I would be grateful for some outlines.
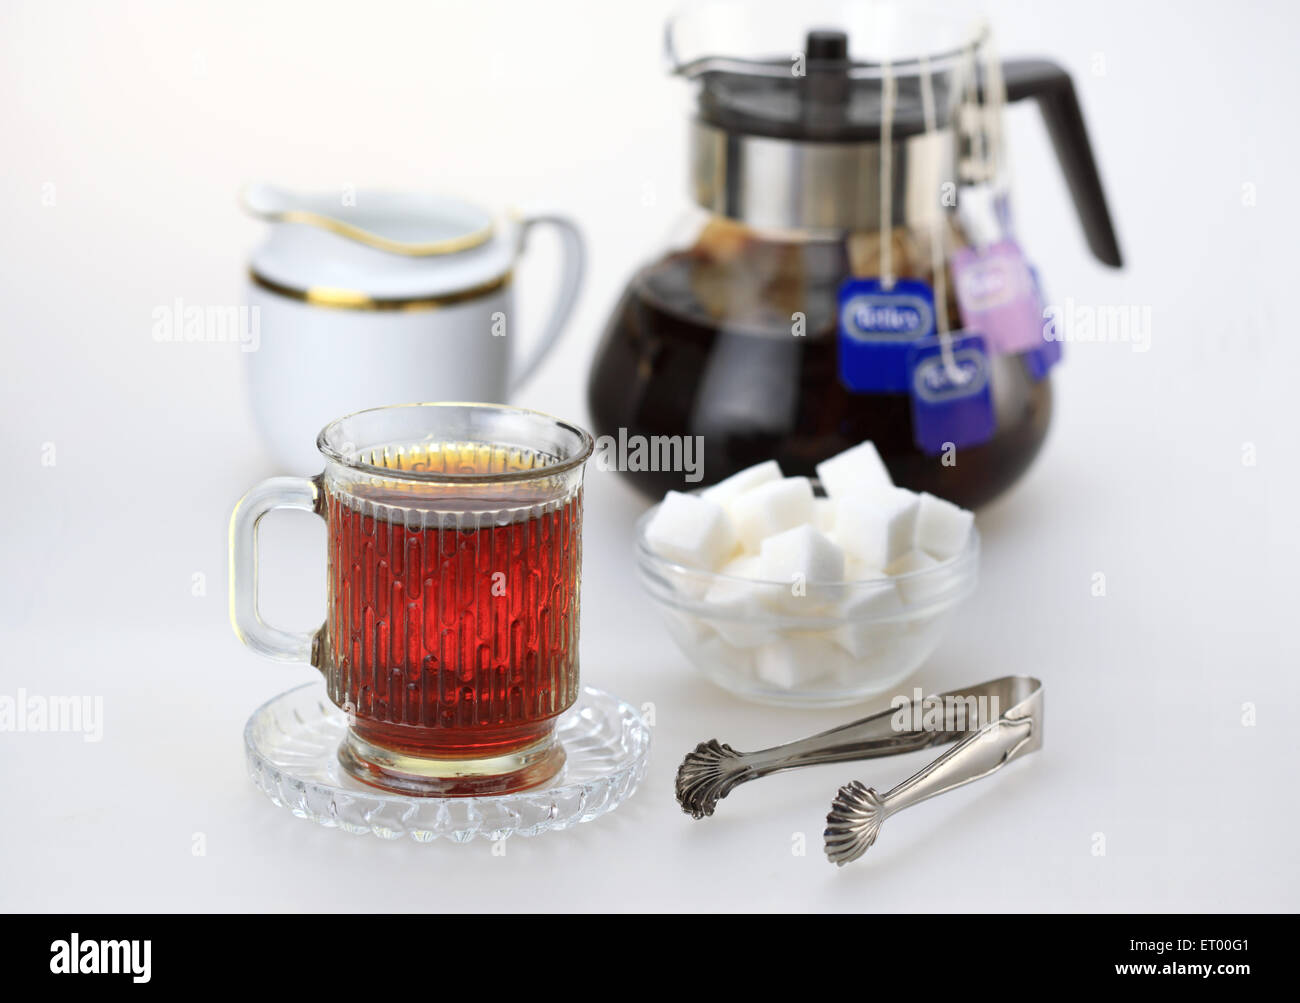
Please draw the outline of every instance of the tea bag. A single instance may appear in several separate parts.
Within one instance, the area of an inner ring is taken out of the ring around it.
[[[915,248],[906,227],[895,227],[889,230],[889,250],[884,250],[885,239],[880,231],[857,231],[849,234],[847,241],[851,275],[855,277],[870,277],[882,274],[882,263],[887,257],[894,262],[903,273],[911,274],[912,263],[916,259]]]
[[[793,314],[807,309],[812,266],[809,256],[816,253],[819,244],[775,233],[766,233],[724,218],[713,217],[705,225],[691,250],[693,264],[690,281],[693,294],[704,313],[718,323],[749,325],[786,333]]]
[[[749,245],[753,243],[753,230],[739,223],[719,216],[715,216],[710,218],[701,231],[692,250],[693,254],[709,263],[725,265],[739,262]]]
[[[982,334],[950,330],[949,283],[945,261],[944,226],[937,221],[931,230],[930,251],[935,300],[935,336],[917,340],[911,347],[908,360],[908,379],[914,442],[928,455],[938,455],[948,448],[979,445],[991,439],[997,427],[991,392],[989,359],[985,340]],[[927,131],[935,128],[937,118],[932,80],[926,56],[920,58],[922,107]]]

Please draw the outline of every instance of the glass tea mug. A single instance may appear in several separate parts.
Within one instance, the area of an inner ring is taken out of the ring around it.
[[[354,778],[384,789],[416,795],[453,796],[497,794],[534,787],[558,773],[565,756],[554,735],[557,718],[576,701],[579,682],[578,651],[583,469],[594,445],[586,431],[538,412],[496,405],[439,403],[386,407],[359,412],[328,424],[317,439],[325,470],[312,479],[276,476],[257,485],[237,504],[230,525],[231,619],[238,637],[253,650],[275,659],[310,662],[323,672],[330,700],[348,715],[349,726],[337,756]],[[284,508],[316,512],[328,524],[327,620],[315,633],[284,631],[263,621],[257,607],[257,531],[263,515]]]

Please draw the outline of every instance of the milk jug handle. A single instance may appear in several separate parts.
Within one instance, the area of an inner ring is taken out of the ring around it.
[[[1008,102],[1031,98],[1036,100],[1076,207],[1089,246],[1095,257],[1107,265],[1118,267],[1122,265],[1121,252],[1075,87],[1067,71],[1051,61],[1034,58],[1003,60],[1002,69]]]
[[[551,226],[560,238],[561,268],[558,288],[550,314],[535,345],[521,358],[516,356],[512,363],[509,384],[512,395],[530,378],[559,339],[574,309],[582,286],[586,265],[585,243],[578,227],[568,218],[558,215],[527,215],[522,221],[520,236],[520,252],[525,250],[529,234],[536,227]]]

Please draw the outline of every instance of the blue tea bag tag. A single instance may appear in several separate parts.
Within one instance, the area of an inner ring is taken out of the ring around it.
[[[1022,359],[1030,378],[1035,382],[1040,382],[1061,359],[1062,353],[1060,341],[1044,341],[1043,344],[1023,354]]]
[[[841,285],[838,298],[839,372],[841,381],[850,391],[906,393],[909,388],[908,353],[915,342],[932,334],[935,327],[934,297],[930,286],[919,279],[898,279],[886,290],[878,278],[850,278]]]
[[[996,428],[990,382],[990,359],[983,335],[960,333],[950,334],[951,363],[946,359],[941,339],[934,335],[910,347],[908,362],[914,440],[926,455],[937,455],[947,448],[977,446],[991,439]]]

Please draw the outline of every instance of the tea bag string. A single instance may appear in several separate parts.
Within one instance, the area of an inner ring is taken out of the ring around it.
[[[963,95],[962,108],[971,137],[971,153],[974,163],[967,173],[968,180],[975,181],[995,177],[990,152],[992,145],[985,126],[986,120],[985,92],[981,92],[975,42],[966,49],[961,65],[962,78],[955,89]],[[975,226],[973,235],[978,252],[982,255],[991,242],[987,231],[983,227]]]
[[[971,147],[975,157],[976,167],[981,171],[992,171],[991,156],[988,151],[992,146],[986,128],[985,107],[988,95],[986,91],[980,91],[979,82],[979,68],[975,60],[975,48],[973,44],[966,52],[966,58],[962,62],[962,73],[967,75],[965,81],[961,81],[961,90],[970,96],[967,100],[967,111],[970,115],[972,140]],[[980,176],[972,171],[975,178]]]
[[[879,170],[880,176],[880,282],[884,290],[891,290],[896,282],[892,261],[893,169],[892,133],[897,95],[897,84],[890,62],[886,60],[881,63],[882,87],[880,158]]]
[[[932,268],[936,331],[939,340],[942,362],[949,380],[956,384],[963,384],[969,376],[957,366],[952,347],[947,304],[945,244],[945,219],[942,211],[936,215],[931,224],[931,264]],[[928,58],[924,55],[919,58],[920,85],[924,128],[927,136],[937,134],[937,117],[933,85]]]
[[[1006,90],[999,57],[991,41],[985,41],[985,56],[984,119],[987,123],[989,152],[988,159],[992,187],[1001,208],[1002,198],[1010,186],[1010,166],[1006,156],[1002,126],[1002,115],[1006,100]],[[1003,218],[1000,210],[998,222],[1001,230],[1005,231],[1009,223],[1008,219]],[[1011,236],[1004,232],[1002,236]]]

